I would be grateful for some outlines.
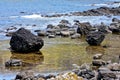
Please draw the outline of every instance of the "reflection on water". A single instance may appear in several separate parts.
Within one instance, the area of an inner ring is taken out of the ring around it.
[[[86,52],[89,54],[104,54],[105,53],[105,49],[101,46],[87,46],[86,48]]]
[[[19,53],[11,52],[11,55],[10,59],[15,59],[23,61],[22,62],[22,66],[10,67],[6,67],[6,69],[13,70],[13,71],[17,71],[20,70],[18,71],[23,70],[31,69],[39,64],[42,64],[43,60],[44,62],[44,57],[42,53],[43,52],[38,51],[40,52],[34,52],[26,54],[22,53],[23,54]]]

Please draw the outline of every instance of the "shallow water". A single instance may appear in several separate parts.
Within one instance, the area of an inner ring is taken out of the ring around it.
[[[89,46],[84,39],[85,38],[81,39],[72,40],[69,38],[60,38],[60,37],[53,39],[43,38],[45,42],[45,44],[43,48],[41,50],[39,54],[38,53],[38,52],[26,54],[23,54],[10,52],[8,48],[9,48],[8,42],[10,41],[6,40],[8,41],[0,41],[0,45],[3,46],[7,46],[5,47],[0,47],[0,78],[5,79],[7,79],[10,75],[12,79],[13,78],[14,78],[16,73],[20,71],[28,70],[32,70],[36,73],[55,73],[59,72],[66,71],[73,69],[73,68],[72,64],[76,64],[80,65],[84,63],[91,63],[92,59],[92,56],[97,53],[105,54],[104,55],[103,60],[110,60],[113,62],[119,61],[118,60],[118,56],[120,53],[120,43],[119,45],[120,39],[120,35],[114,35],[108,34],[103,42],[101,46]],[[21,67],[14,67],[8,68],[4,66],[5,62],[9,60],[10,59],[21,59],[24,63],[25,64]],[[104,45],[110,46],[107,48],[103,48]],[[38,54],[35,54],[36,53]],[[5,76],[7,77],[4,77]]]

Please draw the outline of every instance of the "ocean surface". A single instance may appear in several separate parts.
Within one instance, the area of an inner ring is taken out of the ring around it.
[[[111,7],[115,7],[120,6],[120,3],[110,4],[115,1],[120,1],[120,0],[0,0],[0,40],[3,40],[8,39],[5,35],[6,29],[10,27],[10,26],[14,26],[18,28],[23,27],[24,27],[31,30],[41,29],[45,29],[47,24],[57,24],[60,20],[65,19],[66,19],[72,22],[73,20],[77,19],[81,21],[88,21],[92,23],[95,23],[96,21],[96,24],[102,22],[100,21],[104,21],[106,23],[112,22],[111,21],[112,18],[108,18],[104,16],[98,17],[78,17],[74,16],[68,17],[50,18],[45,18],[40,16],[43,15],[50,14],[62,13],[66,13],[80,11],[84,11],[86,10],[95,8],[103,6]],[[33,25],[36,24],[37,26],[33,28],[32,25]]]
[[[42,15],[49,15],[59,13],[67,13],[79,11],[84,11],[90,9],[92,9],[104,6],[111,7],[116,7],[120,6],[120,3],[117,3],[111,4],[115,1],[120,1],[120,0],[0,0],[0,80],[7,79],[5,80],[9,80],[13,79],[18,71],[16,68],[12,69],[6,69],[4,65],[5,61],[9,60],[11,58],[15,59],[13,58],[16,56],[19,58],[22,58],[20,57],[27,59],[28,55],[23,56],[22,54],[16,55],[12,54],[8,49],[9,47],[9,41],[10,37],[6,37],[5,35],[7,31],[5,30],[8,28],[12,26],[14,26],[18,28],[23,27],[30,30],[34,33],[34,30],[41,29],[45,29],[48,24],[54,24],[54,25],[58,24],[60,20],[65,19],[70,21],[70,23],[73,23],[73,20],[78,20],[82,22],[86,22],[88,21],[92,24],[99,24],[102,22],[103,22],[109,25],[109,22],[110,24],[112,18],[115,17],[120,19],[120,16],[114,16],[110,17],[102,16],[66,16],[50,18],[40,16]],[[34,71],[44,72],[44,71],[48,72],[53,71],[53,72],[57,71],[71,70],[71,64],[74,63],[84,63],[84,59],[88,58],[88,59],[88,63],[90,59],[89,58],[93,56],[93,54],[88,54],[90,55],[86,54],[89,53],[89,49],[91,50],[92,48],[88,46],[85,42],[80,41],[78,42],[69,40],[69,39],[65,40],[63,39],[64,42],[69,42],[72,44],[62,44],[51,46],[52,45],[48,42],[59,41],[55,43],[55,44],[62,41],[58,39],[45,41],[49,43],[44,44],[47,45],[42,50],[44,57],[42,57],[42,61],[41,59],[42,64],[38,65],[29,66],[30,69],[35,69]],[[100,52],[104,53],[104,51],[102,47],[100,47]],[[118,51],[120,51],[116,49],[112,51],[114,52]],[[81,54],[77,53],[81,50]],[[33,56],[37,56],[39,55],[35,55],[31,54]],[[81,45],[75,45],[79,43]],[[99,46],[97,51],[99,52]],[[108,50],[108,53],[110,53],[110,50]],[[32,25],[37,25],[33,27]],[[34,60],[30,60],[33,61],[34,64]],[[95,52],[94,50],[91,51]],[[116,42],[118,41],[113,41]],[[71,50],[74,49],[76,50]],[[87,51],[88,48],[88,53]],[[25,69],[20,69],[23,70]],[[53,58],[54,56],[54,60]]]

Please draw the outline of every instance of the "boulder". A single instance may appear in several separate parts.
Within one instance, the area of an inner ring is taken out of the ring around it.
[[[120,71],[120,64],[118,63],[111,63],[113,64],[108,64],[107,67],[111,70],[116,71]]]
[[[61,32],[61,36],[65,37],[69,37],[70,36],[70,32],[68,31],[61,31],[60,34]]]
[[[36,33],[38,34],[36,35],[41,36],[47,36],[47,35],[46,31],[40,31]]]
[[[51,34],[47,36],[49,37],[47,38],[53,38],[57,37],[53,34]]]
[[[44,44],[43,40],[39,37],[31,33],[30,31],[23,28],[21,28],[13,34],[11,40],[10,41],[10,45],[12,50],[18,52],[27,52],[40,51],[38,50],[42,48]]]
[[[120,20],[116,18],[114,18],[113,17],[112,22],[116,22],[120,23]]]
[[[57,26],[59,26],[59,28],[62,28],[60,29],[65,28],[69,28],[71,25],[68,20],[61,20]]]
[[[109,28],[112,32],[113,33],[120,33],[120,23],[111,23],[109,27]]]
[[[98,31],[105,33],[109,33],[109,30],[107,25],[105,25],[102,21],[100,25],[96,26],[98,29]]]
[[[86,37],[86,41],[87,41],[89,45],[100,45],[102,41],[103,41],[105,37],[104,33],[100,32],[93,32],[89,33]]]
[[[82,35],[86,35],[90,32],[88,31],[91,31],[92,26],[91,25],[89,22],[85,22],[83,23],[78,23],[80,24],[76,23],[78,24],[77,33],[81,34]]]
[[[55,26],[52,25],[52,24],[48,24],[50,25],[47,25],[47,29],[51,29],[55,27]]]
[[[19,73],[18,73],[15,78],[15,80],[34,80],[35,78],[34,79],[34,75],[33,71],[24,71]]]
[[[106,64],[106,62],[102,60],[93,60],[92,63],[93,66],[101,66]]]
[[[71,39],[76,39],[81,37],[81,35],[77,33],[73,35],[72,34]]]
[[[98,71],[98,73],[97,80],[118,80],[116,74],[114,72],[110,71]]]
[[[76,33],[75,29],[71,28],[70,30],[69,28],[70,35],[74,35]]]
[[[93,79],[91,78],[95,77],[95,73],[91,70],[76,70],[78,71],[74,71],[76,75],[77,74],[79,76],[80,76],[88,80]]]

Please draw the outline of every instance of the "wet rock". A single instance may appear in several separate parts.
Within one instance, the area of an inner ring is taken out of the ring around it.
[[[102,41],[103,41],[105,37],[104,33],[100,32],[91,32],[93,33],[89,33],[86,38],[86,42],[87,41],[89,45],[100,45]]]
[[[32,27],[36,27],[38,25],[34,24],[33,23]]]
[[[47,29],[46,32],[52,34],[56,34],[54,33],[58,30],[54,29]]]
[[[80,23],[76,24],[80,27],[77,28],[77,33],[78,33],[82,35],[87,35],[91,29],[92,27],[89,22],[84,22],[86,23]]]
[[[15,32],[7,32],[6,35],[7,37],[11,37]]]
[[[55,38],[56,36],[52,34],[48,35],[48,38]]]
[[[102,60],[93,60],[92,63],[93,66],[101,66],[106,65],[106,62]]]
[[[60,29],[64,28],[68,28],[72,26],[71,25],[68,20],[61,20],[57,26],[59,26]]]
[[[34,30],[34,32],[40,32],[42,30]]]
[[[41,36],[47,36],[47,35],[46,31],[40,31],[36,33],[38,34],[36,35]]]
[[[47,29],[54,29],[52,28],[56,27],[51,24],[49,24],[48,26],[47,24]]]
[[[74,35],[76,32],[74,28],[70,28],[72,29],[68,29],[70,33],[70,35]]]
[[[95,73],[91,70],[79,70],[75,72],[77,75],[82,77],[86,79],[93,79],[91,78],[95,77]]]
[[[110,63],[112,64],[108,64],[107,67],[108,68],[113,71],[120,71],[120,64],[118,63]]]
[[[71,72],[67,72],[69,73],[60,74],[57,76],[55,76],[57,77],[52,80],[85,80],[81,77],[78,77],[75,73]]]
[[[45,77],[44,79],[46,80],[47,79],[55,78],[57,76],[50,74],[46,76]]]
[[[110,71],[110,69],[106,67],[101,67],[97,70],[100,71]]]
[[[73,35],[72,34],[71,39],[76,39],[81,37],[81,35],[77,33]]]
[[[93,57],[93,59],[101,59],[103,55],[104,54],[95,54]]]
[[[10,27],[6,29],[7,31],[7,32],[11,30],[16,30],[17,28],[13,26]]]
[[[114,18],[113,17],[112,22],[115,22],[120,23],[120,20],[116,18]]]
[[[69,37],[70,36],[70,32],[68,31],[61,31],[60,34],[61,32],[61,36],[65,37]]]
[[[101,24],[95,27],[99,29],[97,30],[104,33],[109,33],[110,31],[108,28],[107,24],[106,26],[102,21]]]
[[[22,14],[26,12],[21,11],[20,13]]]
[[[98,71],[98,75],[97,80],[103,80],[101,79],[106,80],[115,80],[117,78],[116,74],[111,71]]]
[[[58,37],[59,35],[60,37],[61,33],[60,31],[56,31],[55,33]]]
[[[18,73],[16,76],[15,80],[34,80],[34,75],[32,71],[26,71],[24,72],[25,71]]]
[[[18,52],[27,52],[40,51],[38,50],[42,48],[44,44],[43,40],[39,37],[31,33],[30,31],[23,28],[21,28],[13,34],[11,40],[10,41],[10,45],[12,50]]]
[[[5,61],[5,66],[8,67],[18,66],[22,66],[22,61],[17,59],[12,59],[10,60],[6,62]]]
[[[120,33],[120,23],[111,23],[109,27],[109,28],[112,32],[113,33]]]

